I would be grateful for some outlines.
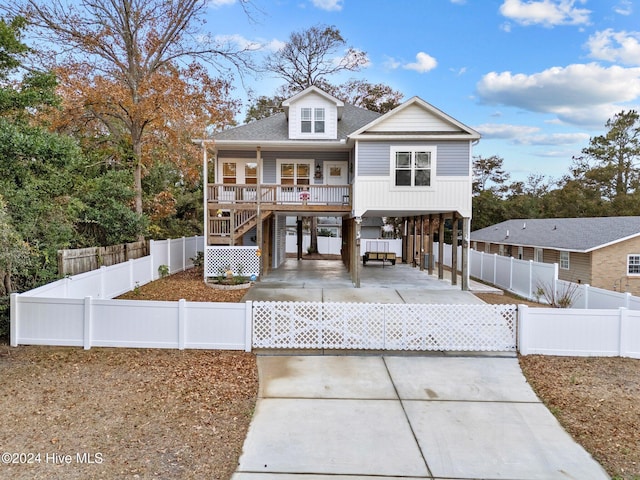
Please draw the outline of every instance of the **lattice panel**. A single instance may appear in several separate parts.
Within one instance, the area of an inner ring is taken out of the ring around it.
[[[516,306],[493,305],[405,305],[392,305],[387,309],[386,328],[386,349],[393,350],[442,351],[516,351],[515,332]]]
[[[418,304],[365,304],[298,302],[253,302],[253,346],[257,348],[369,349],[432,351],[516,351],[516,307],[512,305],[440,305]]]
[[[249,276],[254,275],[259,276],[260,272],[260,260],[257,247],[229,246],[212,247],[208,246],[205,252],[205,277],[217,277],[230,268],[234,275],[240,275]]]

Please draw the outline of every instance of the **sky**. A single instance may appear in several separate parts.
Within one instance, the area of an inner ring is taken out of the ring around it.
[[[503,166],[513,180],[525,181],[529,175],[543,175],[552,181],[568,173],[572,157],[579,155],[592,137],[606,133],[606,121],[623,110],[640,109],[640,0],[253,0],[250,20],[236,0],[210,0],[206,28],[220,39],[255,49],[256,60],[282,46],[292,32],[305,30],[314,25],[332,25],[339,29],[349,46],[367,53],[368,63],[361,71],[329,79],[336,84],[351,77],[386,84],[403,93],[405,100],[417,96],[482,134],[482,139],[474,148],[472,155],[486,157],[497,155],[504,159]],[[246,101],[248,88],[258,95],[272,95],[283,80],[264,75],[259,78],[245,77],[244,82],[236,81],[235,96]],[[245,108],[238,119],[244,119]]]

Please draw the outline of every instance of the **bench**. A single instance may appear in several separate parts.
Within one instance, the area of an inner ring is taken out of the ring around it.
[[[369,261],[375,260],[378,261],[382,261],[384,266],[384,261],[389,261],[394,266],[396,262],[396,255],[394,252],[376,251],[367,251],[362,255],[363,265],[365,265]]]

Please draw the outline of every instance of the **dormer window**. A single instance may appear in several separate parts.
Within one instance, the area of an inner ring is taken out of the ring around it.
[[[325,108],[301,108],[301,133],[325,133]]]
[[[324,108],[315,108],[314,111],[314,129],[315,133],[325,133],[325,112]]]

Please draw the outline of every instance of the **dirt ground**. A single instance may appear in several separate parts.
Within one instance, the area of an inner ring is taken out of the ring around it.
[[[94,348],[88,351],[75,348],[47,347],[22,347],[15,349],[4,346],[0,348],[0,453],[15,454],[2,459],[0,477],[20,479],[143,478],[200,478],[229,479],[236,467],[255,403],[257,388],[256,357],[247,353],[229,352]],[[615,480],[640,480],[640,360],[617,358],[595,358],[529,356],[519,358],[523,371],[536,392],[571,435],[595,457]],[[200,272],[193,270],[162,279],[127,294],[122,298],[203,301],[239,301],[247,291],[221,291],[205,286]],[[531,303],[504,295],[478,295],[490,303]]]

